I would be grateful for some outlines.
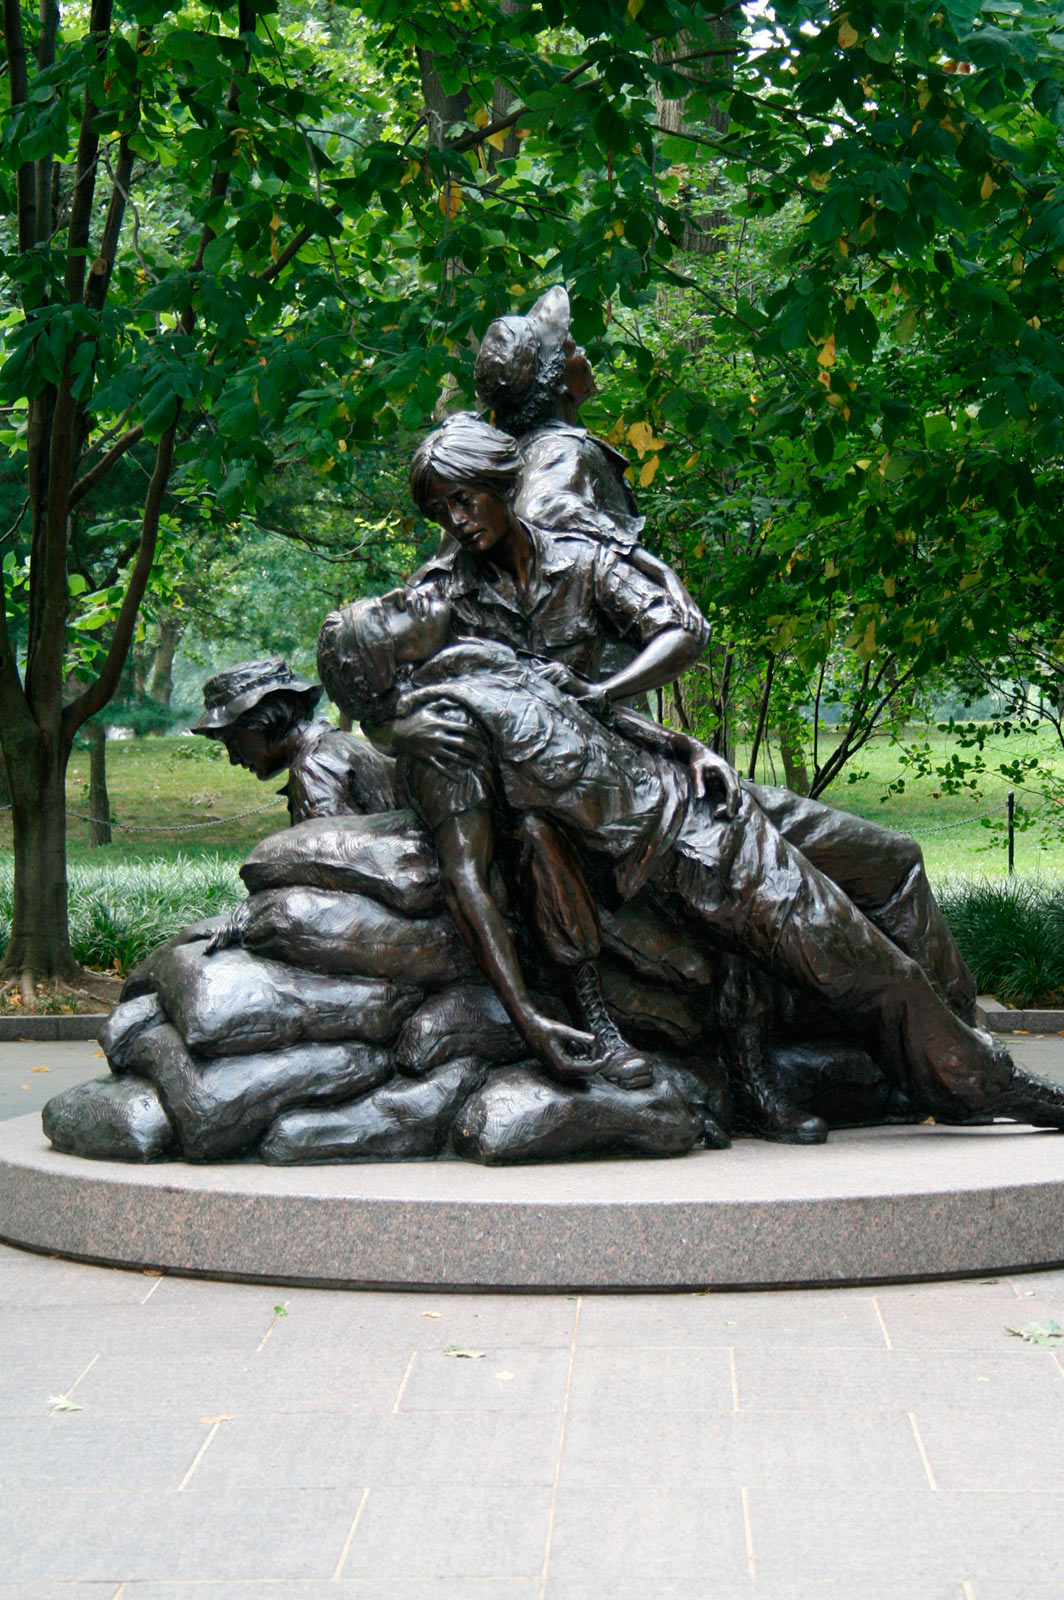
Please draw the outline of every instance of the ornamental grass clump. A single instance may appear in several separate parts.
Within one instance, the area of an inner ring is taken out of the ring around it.
[[[113,864],[76,864],[69,867],[69,908],[71,943],[74,957],[82,966],[124,974],[154,948],[184,928],[229,908],[245,896],[236,862],[217,855],[194,859],[179,856],[173,860],[150,860]],[[0,864],[0,954],[6,947],[11,927],[13,876],[11,861]]]
[[[954,880],[940,887],[938,898],[964,958],[973,972],[979,992],[988,994],[1013,1007],[1064,1005],[1064,882],[1016,877],[997,882]]]

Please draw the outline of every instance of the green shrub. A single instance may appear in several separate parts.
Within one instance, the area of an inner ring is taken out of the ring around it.
[[[953,880],[940,887],[938,898],[962,953],[974,975],[980,992],[992,994],[1007,1004],[1022,1007],[1039,1004],[1060,1005],[1064,1000],[1064,885],[1055,881],[1014,877],[996,881]]]
[[[151,950],[189,924],[218,913],[241,900],[245,892],[238,874],[238,862],[220,855],[202,857],[136,861],[119,864],[72,864],[69,869],[69,912],[72,950],[76,960],[88,967],[126,972]],[[0,864],[0,955],[7,948],[12,912],[13,865],[10,858]]]

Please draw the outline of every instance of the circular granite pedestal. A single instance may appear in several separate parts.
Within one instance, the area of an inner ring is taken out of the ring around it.
[[[826,1147],[789,1147],[742,1139],[727,1152],[697,1152],[674,1160],[589,1162],[533,1168],[488,1169],[456,1161],[292,1168],[242,1164],[200,1167],[174,1163],[145,1166],[92,1162],[58,1154],[45,1141],[36,1115],[0,1123],[0,1237],[12,1243],[91,1261],[229,1278],[347,1286],[621,1290],[820,1284],[992,1272],[1064,1263],[1064,1138],[1007,1124],[967,1129],[925,1126],[834,1133]]]

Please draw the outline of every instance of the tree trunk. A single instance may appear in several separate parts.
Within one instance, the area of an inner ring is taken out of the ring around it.
[[[711,177],[707,187],[701,190],[684,187],[681,191],[681,204],[687,212],[682,249],[693,254],[708,256],[721,254],[726,242],[725,231],[730,220],[728,213],[719,206],[720,183]],[[657,119],[662,132],[681,133],[707,128],[719,134],[727,133],[729,123],[728,113],[716,106],[710,107],[707,117],[699,124],[689,124],[684,114],[684,101],[664,99],[659,86],[655,92]],[[669,36],[666,44],[656,47],[657,59],[674,58],[689,49],[689,36],[681,32]],[[716,18],[710,25],[723,51],[735,46],[736,33],[728,18]],[[697,63],[692,70],[699,71]]]
[[[779,746],[784,769],[786,787],[796,794],[808,795],[810,787],[810,780],[805,760],[805,755],[793,729],[782,724],[777,731]]]
[[[111,844],[112,840],[112,831],[110,823],[110,808],[106,777],[106,730],[102,723],[94,719],[86,723],[86,733],[89,743],[90,769],[88,807],[90,819],[90,844],[95,847]]]
[[[134,692],[137,696],[143,696],[146,691],[148,668],[146,651],[142,642],[136,642],[131,652],[133,669],[132,673]]]
[[[155,652],[147,685],[147,694],[155,702],[169,709],[173,687],[173,663],[182,632],[180,623],[168,617],[160,625],[159,639]]]
[[[78,970],[70,951],[65,850],[66,826],[65,780],[68,750],[43,734],[20,742],[16,759],[7,763],[13,810],[15,871],[11,938],[0,974],[21,981],[24,999],[32,1001],[32,984],[47,978],[74,979]]]

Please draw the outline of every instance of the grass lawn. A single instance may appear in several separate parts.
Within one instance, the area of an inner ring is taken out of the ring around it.
[[[930,876],[937,881],[954,876],[995,877],[1007,871],[1006,808],[1008,788],[1015,787],[1017,809],[1040,814],[1021,832],[1019,815],[1015,846],[1016,873],[1041,875],[1064,873],[1064,810],[1058,818],[1049,811],[1041,794],[1034,787],[1020,788],[993,771],[1000,762],[1035,755],[1064,778],[1064,754],[1050,729],[1032,735],[1015,735],[986,742],[985,753],[988,771],[978,779],[978,793],[945,794],[938,779],[907,780],[904,794],[885,796],[889,782],[900,774],[897,751],[886,739],[871,741],[850,764],[868,775],[850,783],[847,768],[822,798],[829,803],[868,819],[912,834],[921,843]],[[936,763],[947,758],[954,745],[933,728],[925,735],[932,746]],[[783,781],[766,770],[757,774],[761,782]],[[991,814],[992,825],[975,820]]]
[[[276,793],[281,779],[261,783],[243,769],[230,767],[221,745],[188,736],[112,741],[107,745],[108,784],[115,827],[112,846],[96,850],[88,845],[88,826],[77,817],[88,812],[88,754],[76,750],[68,771],[69,861],[101,864],[217,854],[238,862],[257,841],[287,824],[284,802]],[[1064,778],[1064,757],[1048,729],[1036,735],[1016,735],[987,744],[988,773],[980,780],[980,793],[943,794],[937,780],[908,781],[904,794],[882,797],[899,770],[896,750],[885,740],[871,742],[853,763],[869,775],[851,784],[846,770],[824,799],[863,817],[913,834],[922,843],[931,876],[996,876],[1006,871],[1005,806],[1009,783],[991,770],[1002,760],[1036,753]],[[1016,789],[1017,806],[1041,813],[1033,825],[1016,836],[1016,871],[1025,874],[1064,873],[1064,821],[1048,815],[1040,793],[1032,789]],[[0,851],[11,850],[10,814],[0,814]],[[934,731],[928,735],[937,756],[947,754],[946,737]],[[773,782],[781,775],[766,768],[758,773],[760,781]],[[992,814],[996,826],[990,827],[976,819]]]
[[[223,747],[196,736],[113,740],[107,744],[107,775],[112,817],[116,823],[111,846],[94,848],[88,844],[89,828],[77,815],[88,816],[88,752],[75,750],[68,769],[67,796],[69,813],[68,858],[72,862],[115,863],[154,858],[166,860],[214,851],[240,861],[257,841],[287,825],[285,803],[277,793],[284,776],[262,783],[242,768],[230,766]],[[11,851],[10,814],[0,815],[0,850]],[[265,805],[267,809],[249,817],[239,815]]]

